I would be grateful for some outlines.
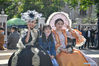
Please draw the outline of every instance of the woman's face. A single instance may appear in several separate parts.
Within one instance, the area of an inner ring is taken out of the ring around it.
[[[45,35],[48,36],[51,34],[51,29],[48,27],[47,26],[44,30]]]
[[[36,19],[35,21],[29,22],[29,26],[32,30],[36,25]]]
[[[62,21],[58,21],[55,25],[56,29],[61,30],[64,24]]]

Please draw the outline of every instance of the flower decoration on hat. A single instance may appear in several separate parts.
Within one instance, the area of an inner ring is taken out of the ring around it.
[[[31,22],[40,18],[41,18],[42,14],[37,12],[38,11],[32,10],[34,11],[28,10],[27,12],[21,13],[22,17],[21,15],[21,19],[27,22]]]

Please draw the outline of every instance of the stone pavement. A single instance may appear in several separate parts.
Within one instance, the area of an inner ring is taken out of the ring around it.
[[[13,52],[15,52],[15,50],[0,50],[0,66],[7,66],[8,62],[8,58],[9,59]]]
[[[9,57],[13,54],[12,53],[16,51],[17,50],[4,50],[6,51],[0,50],[0,66],[7,66],[8,61]],[[83,52],[88,56],[90,57],[97,62],[98,66],[99,66],[99,50],[91,50],[87,49],[89,50],[80,50]]]
[[[93,50],[87,49],[89,50],[80,50],[82,51],[88,56],[92,58],[97,64],[99,66],[99,50]]]

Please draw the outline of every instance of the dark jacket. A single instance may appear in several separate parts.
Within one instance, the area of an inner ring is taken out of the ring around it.
[[[16,44],[17,46],[18,40],[19,42],[20,34],[16,31],[12,33],[11,33],[8,38],[7,48],[10,49],[17,49]]]
[[[39,44],[45,51],[49,51],[50,55],[52,55],[56,56],[55,45],[54,40],[53,42],[46,40],[46,42],[43,41],[41,36],[38,41]]]
[[[86,32],[88,36],[88,30],[87,33],[85,30],[81,30],[83,36],[86,38]]]

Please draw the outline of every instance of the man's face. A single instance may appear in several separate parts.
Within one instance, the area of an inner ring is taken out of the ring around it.
[[[11,28],[11,32],[14,32],[16,30],[12,29]]]
[[[4,30],[0,30],[0,33],[4,35]]]

